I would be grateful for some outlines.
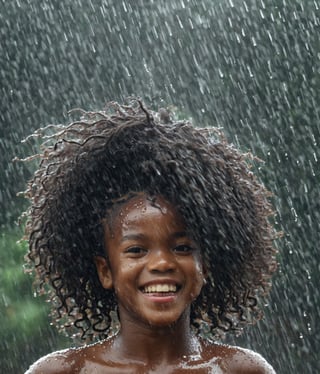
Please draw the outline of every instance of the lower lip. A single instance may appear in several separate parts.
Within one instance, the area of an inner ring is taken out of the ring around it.
[[[144,297],[145,297],[149,300],[156,303],[169,303],[175,301],[176,297],[177,299],[177,294],[175,293],[165,293],[162,295],[161,295],[154,293],[143,293]]]

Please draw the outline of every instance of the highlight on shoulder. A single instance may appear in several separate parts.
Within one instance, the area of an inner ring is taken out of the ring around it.
[[[228,361],[228,373],[239,374],[276,374],[274,370],[270,364],[259,354],[255,352],[250,350],[237,347],[233,347],[235,351]]]
[[[215,363],[219,365],[222,373],[233,374],[276,374],[271,365],[259,354],[251,350],[235,346],[231,346],[224,344],[211,343],[207,341],[202,341],[202,345],[203,359],[208,362],[214,359]]]
[[[51,353],[41,358],[33,364],[30,367],[24,374],[59,374],[59,373],[63,374],[74,373],[74,367],[75,362],[74,357],[74,349],[67,349],[65,350],[59,351]]]

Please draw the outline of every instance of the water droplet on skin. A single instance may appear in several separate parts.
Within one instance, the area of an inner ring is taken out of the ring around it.
[[[161,207],[161,212],[164,214],[166,214],[168,210],[167,209],[165,206],[163,207]]]

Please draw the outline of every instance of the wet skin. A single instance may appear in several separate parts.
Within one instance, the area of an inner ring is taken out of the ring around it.
[[[191,303],[200,293],[204,280],[200,252],[196,244],[188,234],[184,222],[171,206],[162,199],[158,199],[155,206],[144,197],[136,197],[128,202],[121,210],[115,220],[111,229],[105,224],[105,245],[109,262],[108,264],[103,257],[96,260],[100,280],[105,288],[114,288],[117,298],[121,323],[123,330],[129,324],[138,329],[146,329],[169,326],[181,319],[189,322],[189,308]],[[156,292],[158,287],[167,292]]]
[[[99,277],[104,288],[114,290],[118,301],[121,329],[117,335],[103,342],[77,349],[72,349],[54,353],[38,361],[27,373],[187,373],[217,373],[244,374],[275,373],[262,357],[250,351],[234,347],[207,343],[192,334],[190,327],[190,306],[200,293],[204,280],[204,273],[199,248],[187,231],[185,223],[174,207],[159,196],[154,204],[142,195],[133,198],[123,205],[114,218],[112,226],[104,225],[106,254],[108,259],[101,257],[96,257],[96,264]]]

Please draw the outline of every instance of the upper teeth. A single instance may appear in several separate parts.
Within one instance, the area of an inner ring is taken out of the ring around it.
[[[160,284],[156,285],[145,286],[143,291],[147,293],[158,292],[176,292],[177,287],[175,286],[177,285],[169,284]]]

